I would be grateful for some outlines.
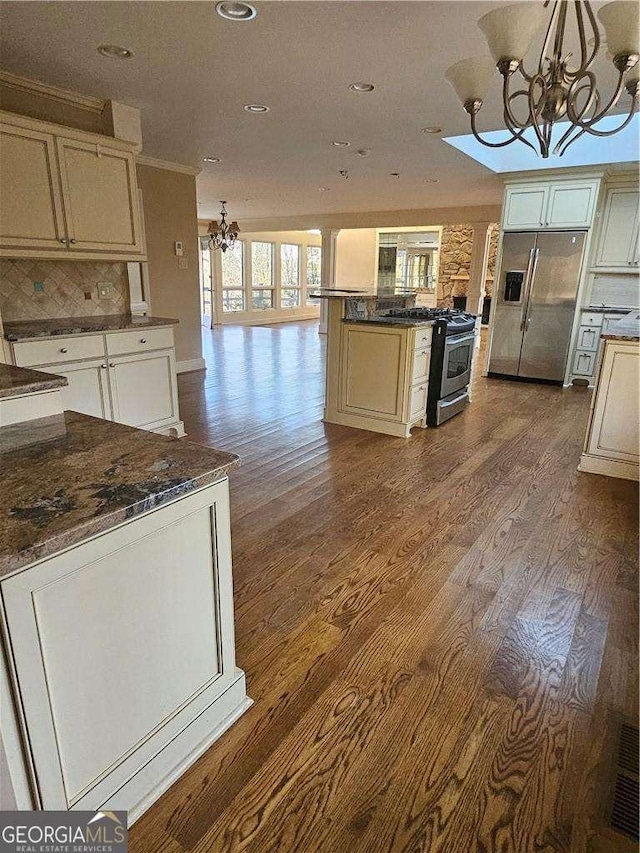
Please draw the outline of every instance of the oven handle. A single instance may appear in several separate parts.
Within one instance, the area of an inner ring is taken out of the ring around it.
[[[440,400],[438,405],[442,408],[445,408],[455,404],[468,397],[468,392],[466,388],[458,396],[451,400]]]
[[[461,344],[468,341],[475,341],[475,333],[470,334],[465,332],[457,335],[450,336],[445,338],[445,346],[450,346],[454,345]]]

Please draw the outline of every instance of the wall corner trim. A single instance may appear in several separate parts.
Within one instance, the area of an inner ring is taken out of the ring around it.
[[[144,155],[137,155],[136,160],[137,164],[165,170],[173,171],[194,176],[199,175],[202,170],[200,167],[194,167],[160,159]]]
[[[206,363],[204,358],[196,358],[187,360],[179,361],[176,364],[176,370],[178,374],[199,370],[206,370]]]

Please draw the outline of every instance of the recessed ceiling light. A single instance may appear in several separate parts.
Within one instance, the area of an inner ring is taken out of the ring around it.
[[[439,179],[425,179],[425,183],[428,183],[435,184],[439,182]]]
[[[344,148],[348,147],[352,144],[351,143],[347,141],[341,141],[337,140],[331,142],[331,145],[335,147]]]
[[[372,91],[376,88],[372,83],[360,82],[355,82],[349,85],[349,89],[354,92],[361,93],[367,93]]]
[[[438,134],[442,132],[442,128],[434,125],[435,126],[426,126],[420,129],[422,133],[434,134]]]
[[[320,192],[325,192],[330,191],[330,188],[328,187],[319,187],[318,190]]]
[[[202,160],[207,163],[216,164],[220,162],[220,158],[205,156]]]
[[[97,51],[102,55],[110,58],[129,59],[133,57],[133,51],[121,46],[110,44],[102,44],[98,46]]]
[[[399,178],[400,177],[400,173],[396,172],[392,172],[391,174],[390,172],[390,176],[395,178]]]
[[[270,108],[268,106],[261,104],[245,104],[243,108],[246,111],[252,113],[264,113],[268,112]]]
[[[249,4],[242,2],[218,2],[215,8],[216,12],[222,17],[228,20],[237,21],[246,21],[254,19],[257,13],[255,8]]]
[[[363,157],[367,157],[371,153],[371,149],[360,149],[356,152],[358,156]]]

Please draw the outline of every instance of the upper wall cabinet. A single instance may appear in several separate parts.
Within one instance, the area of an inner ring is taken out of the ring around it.
[[[594,266],[628,271],[630,267],[638,267],[640,260],[639,227],[639,193],[637,187],[612,187],[607,191]]]
[[[587,228],[592,224],[600,182],[598,178],[580,181],[560,181],[545,183],[530,183],[507,186],[505,192],[503,218],[503,230]]]
[[[56,257],[81,260],[88,259],[141,260],[145,254],[135,169],[135,146],[118,140],[64,128],[7,113],[0,113],[0,257]]]

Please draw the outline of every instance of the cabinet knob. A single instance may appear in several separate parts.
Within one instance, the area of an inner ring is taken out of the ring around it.
[[[59,237],[59,242],[64,245],[65,243],[66,245],[66,239],[62,237],[60,239]]]
[[[62,347],[60,350],[60,353],[65,354],[69,351],[68,350],[66,347]]]
[[[75,244],[77,242],[76,239],[72,238],[68,241],[72,244]]]
[[[141,338],[140,341],[141,344],[145,344],[147,342],[146,339],[147,338]]]
[[[105,364],[101,364],[101,369],[106,369],[107,367],[107,365]]]
[[[109,363],[109,367],[113,368],[114,366],[115,368],[115,363],[111,362]]]

